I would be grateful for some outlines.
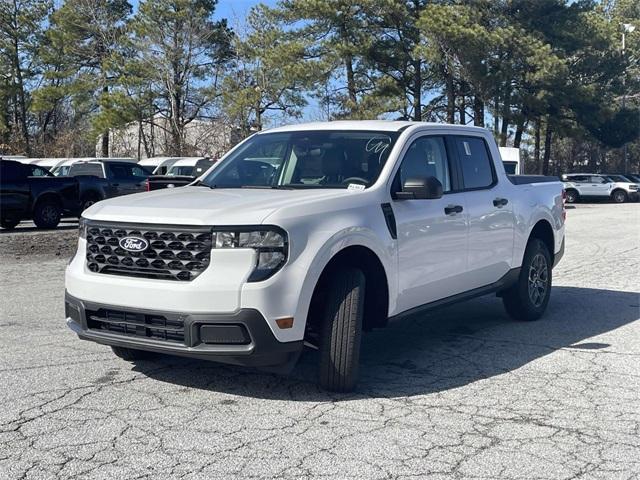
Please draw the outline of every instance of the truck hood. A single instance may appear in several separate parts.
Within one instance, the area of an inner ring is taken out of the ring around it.
[[[83,217],[94,220],[137,223],[154,223],[180,225],[251,225],[261,224],[265,218],[283,207],[298,206],[326,199],[352,195],[357,192],[335,189],[307,190],[237,189],[212,189],[196,186],[167,189],[118,197],[98,202],[84,212]]]

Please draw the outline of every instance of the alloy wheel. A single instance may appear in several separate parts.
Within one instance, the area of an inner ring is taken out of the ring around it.
[[[549,278],[548,271],[548,267],[546,259],[542,254],[538,253],[533,258],[529,268],[528,283],[528,289],[529,299],[535,307],[541,306],[545,299],[548,288]]]

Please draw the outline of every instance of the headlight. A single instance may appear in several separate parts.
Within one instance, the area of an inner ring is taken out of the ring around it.
[[[247,281],[255,282],[267,279],[280,270],[287,260],[288,248],[288,241],[286,232],[278,227],[268,226],[263,228],[259,227],[241,228],[226,228],[213,231],[212,249],[247,248],[253,248],[257,254],[257,260],[253,271]]]

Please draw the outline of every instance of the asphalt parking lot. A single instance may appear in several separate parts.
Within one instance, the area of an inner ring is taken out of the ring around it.
[[[163,356],[133,365],[114,357],[108,347],[80,341],[65,326],[63,310],[63,272],[74,245],[75,224],[48,234],[23,226],[14,232],[0,234],[0,479],[105,478],[312,478],[627,479],[640,477],[640,205],[580,205],[568,211],[566,255],[554,272],[554,288],[546,317],[535,323],[516,323],[505,317],[500,300],[490,296],[396,324],[364,336],[361,382],[356,393],[346,395],[328,394],[315,387],[315,356],[307,352],[292,375],[285,377],[198,361]]]

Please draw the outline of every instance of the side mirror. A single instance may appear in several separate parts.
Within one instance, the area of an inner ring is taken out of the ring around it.
[[[395,197],[400,200],[417,199],[437,199],[443,197],[443,187],[440,181],[436,177],[430,176],[429,177],[419,178],[407,178],[402,186],[401,191],[395,193]]]

